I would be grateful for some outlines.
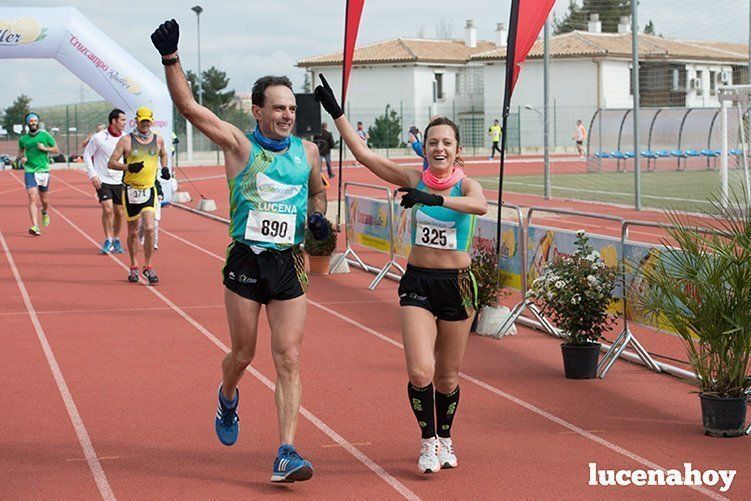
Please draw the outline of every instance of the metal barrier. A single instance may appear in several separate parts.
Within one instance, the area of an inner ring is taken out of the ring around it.
[[[598,377],[604,378],[617,358],[622,354],[626,347],[630,345],[635,349],[638,356],[644,364],[656,372],[660,372],[660,368],[628,329],[624,314],[624,329],[608,349],[598,364]],[[526,297],[526,287],[522,301],[516,305],[511,314],[500,328],[498,334],[504,333],[522,314],[527,309],[532,313],[544,330],[553,336],[560,338],[566,336],[559,329],[555,328],[542,313],[535,303]],[[565,215],[616,222],[621,226],[623,237],[624,218],[606,215],[597,215],[580,211],[542,207],[529,207],[525,227],[525,249],[528,248],[529,231],[532,224],[532,219],[535,212]],[[624,241],[621,237],[620,244],[620,272],[623,295],[625,301],[626,289],[626,280],[624,256]],[[525,253],[525,269],[529,266],[529,256]]]
[[[660,223],[630,220],[625,220],[623,224],[621,236],[622,245],[624,246],[630,241],[627,230],[631,227],[643,227],[664,229],[675,229],[675,225],[667,223]],[[658,362],[654,363],[663,371],[676,376],[697,380],[696,374],[681,368],[669,364]],[[625,330],[633,337],[628,326],[629,321],[628,317],[625,313],[626,303],[628,295],[626,290],[624,290],[624,320]],[[700,231],[707,234],[714,234],[723,235],[722,232],[705,229]],[[639,349],[644,349],[637,343]],[[633,242],[641,244],[641,242]]]
[[[516,212],[516,220],[519,230],[519,253],[521,257],[520,278],[520,290],[524,296],[527,289],[526,250],[526,235],[524,227],[524,222],[523,209],[517,205],[503,202],[502,207],[498,216],[501,218],[501,225],[503,225],[502,214],[502,208],[507,208]],[[488,201],[488,204],[497,208],[499,203],[495,201]],[[499,270],[500,268],[500,255],[499,257]]]
[[[331,269],[336,269],[350,254],[355,260],[348,260],[349,264],[355,265],[360,267],[364,270],[377,275],[368,287],[369,290],[374,290],[385,276],[389,273],[392,267],[404,274],[404,268],[395,260],[394,249],[393,206],[393,198],[391,191],[388,187],[355,182],[346,182],[343,189],[345,205],[346,205],[348,187],[353,186],[385,192],[388,206],[388,212],[387,221],[389,237],[389,261],[380,269],[365,263],[351,246],[347,229],[352,222],[349,221],[349,211],[345,210],[345,237],[346,247],[345,251],[336,262]]]

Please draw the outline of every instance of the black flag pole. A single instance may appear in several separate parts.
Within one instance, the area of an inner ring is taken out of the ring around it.
[[[346,61],[349,12],[349,0],[345,1],[345,23],[342,59],[341,99],[341,104],[342,110],[345,110],[345,100],[346,92],[345,83],[347,67]],[[345,145],[340,133],[339,145],[338,182],[337,207],[337,213],[336,224],[337,232],[341,232],[341,214],[342,196],[343,184],[342,175],[343,153]]]
[[[496,237],[496,255],[500,263],[501,228],[503,205],[503,187],[505,163],[505,158],[507,142],[507,126],[511,97],[513,89],[514,64],[520,0],[512,0],[509,32],[507,42],[506,68],[505,87],[502,114],[502,135],[499,174],[498,205],[498,213]]]

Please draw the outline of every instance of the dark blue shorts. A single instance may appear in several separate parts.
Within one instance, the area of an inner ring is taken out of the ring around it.
[[[46,172],[40,172],[36,173],[30,172],[25,172],[24,174],[25,186],[27,190],[33,188],[37,188],[41,192],[47,192],[49,188],[50,174],[49,170]]]

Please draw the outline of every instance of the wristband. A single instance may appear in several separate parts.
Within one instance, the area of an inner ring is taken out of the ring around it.
[[[173,65],[177,63],[179,61],[179,57],[177,56],[173,56],[175,57],[164,59],[166,58],[162,58],[162,64],[165,66]]]

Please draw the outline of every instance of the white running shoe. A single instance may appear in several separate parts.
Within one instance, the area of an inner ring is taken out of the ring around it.
[[[420,456],[418,462],[418,467],[422,473],[437,473],[441,468],[441,464],[439,460],[439,452],[440,446],[439,441],[435,438],[431,438],[429,439],[422,439],[422,442]]]
[[[453,447],[451,438],[447,438],[439,437],[438,439],[440,446],[438,456],[440,464],[442,468],[455,468],[458,464],[456,456],[453,451]]]

